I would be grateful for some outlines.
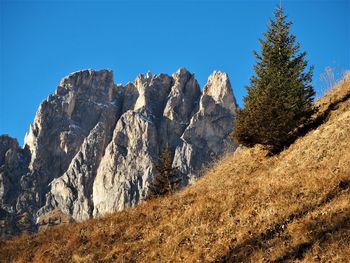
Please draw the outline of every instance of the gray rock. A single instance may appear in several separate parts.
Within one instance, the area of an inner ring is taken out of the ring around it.
[[[25,228],[16,225],[17,214],[16,211],[16,202],[18,197],[21,193],[20,184],[20,179],[22,175],[27,173],[30,159],[30,154],[27,148],[21,149],[18,144],[17,140],[6,135],[0,135],[0,237],[5,237],[19,232]]]
[[[72,159],[78,151],[85,138],[98,121],[102,112],[107,108],[113,106],[116,87],[113,82],[113,73],[109,70],[94,71],[92,70],[85,70],[73,73],[61,81],[55,93],[42,102],[38,110],[33,124],[31,124],[30,129],[25,138],[25,144],[29,146],[32,156],[31,162],[29,167],[32,172],[36,172],[40,178],[43,185],[46,185],[66,171]]]
[[[156,159],[158,154],[157,131],[155,123],[145,110],[142,111],[128,111],[122,115],[115,129],[112,141],[108,146],[97,173],[93,188],[94,216],[98,216],[113,211],[117,211],[137,204],[146,194],[148,179],[155,173],[153,163]]]
[[[186,128],[181,137],[181,142],[176,148],[173,162],[173,166],[178,168],[187,179],[186,181],[190,181],[200,175],[203,168],[226,152],[233,151],[236,147],[232,140],[230,135],[233,129],[235,115],[235,111],[237,107],[233,94],[230,82],[226,73],[222,73],[218,71],[214,71],[210,76],[201,96],[198,111],[192,117],[189,124]]]
[[[30,159],[30,153],[27,148],[21,149],[18,144],[17,140],[6,135],[0,135],[0,206],[7,211],[11,212],[15,210],[16,200],[20,192],[20,179],[23,174],[27,173],[28,169],[27,169]]]
[[[6,211],[7,210],[12,210],[13,202],[13,194],[18,188],[18,180],[20,175],[15,170],[18,165],[19,161],[18,155],[19,149],[18,143],[16,139],[10,137],[5,135],[1,135],[0,138],[0,206],[4,208],[7,207]]]
[[[92,201],[92,187],[98,166],[107,145],[111,139],[115,124],[121,113],[122,105],[122,101],[121,86],[114,85],[112,72],[108,70],[96,71],[88,70],[74,73],[63,79],[60,84],[56,92],[58,96],[53,99],[63,101],[62,105],[65,105],[60,113],[61,125],[54,123],[52,129],[57,137],[52,139],[58,143],[49,143],[55,149],[54,153],[61,153],[50,157],[50,161],[55,163],[60,162],[60,169],[52,168],[56,173],[49,178],[49,191],[46,191],[45,204],[38,212],[38,217],[53,210],[58,209],[78,220],[86,219],[91,217],[93,208]],[[45,166],[39,169],[41,174],[45,173]],[[27,140],[28,135],[25,140],[29,143],[36,140]],[[38,149],[32,146],[34,152]]]
[[[120,210],[135,205],[146,196],[148,180],[153,176],[155,172],[153,164],[157,158],[159,149],[158,140],[158,127],[162,117],[163,110],[171,88],[173,80],[170,76],[164,74],[154,75],[148,72],[147,77],[141,74],[135,79],[134,83],[129,83],[124,92],[123,112],[125,112],[118,121],[114,132],[112,141],[108,146],[100,166],[94,184],[93,189],[94,217],[108,212]]]
[[[158,86],[159,99],[158,104],[155,108],[154,103],[150,97],[152,93],[147,89],[154,90],[152,79],[148,79],[141,76],[136,79],[134,86],[138,88],[141,97],[137,98],[134,109],[126,112],[117,123],[112,142],[107,148],[99,169],[93,188],[94,216],[98,216],[113,211],[121,210],[127,207],[133,206],[143,200],[147,195],[148,186],[152,181],[155,174],[154,164],[163,145],[168,144],[175,152],[173,166],[179,168],[183,177],[183,185],[200,175],[202,168],[210,162],[221,156],[224,152],[234,150],[235,146],[230,137],[233,127],[236,104],[227,74],[215,72],[210,76],[202,94],[194,77],[185,69],[181,69],[173,75],[173,85],[167,97],[166,104],[162,103],[166,93],[161,93],[159,89],[164,89],[164,84]],[[159,124],[158,119],[159,109],[155,115],[150,113],[163,106],[163,115]]]
[[[100,119],[100,120],[85,139],[78,152],[72,160],[66,172],[60,177],[53,180],[50,185],[51,187],[50,191],[46,196],[46,203],[44,207],[39,210],[38,215],[40,216],[56,209],[60,210],[64,213],[78,220],[82,220],[90,218],[92,215],[93,208],[92,197],[92,187],[96,176],[96,172],[107,144],[111,138],[112,131],[110,126],[114,124],[118,115],[113,108],[104,111]]]
[[[163,147],[166,143],[173,151],[179,145],[181,136],[188,125],[193,114],[198,108],[199,99],[201,94],[199,86],[194,75],[189,72],[184,68],[180,68],[174,75],[173,73],[174,84],[171,89],[166,105],[164,109],[159,131],[160,145]]]

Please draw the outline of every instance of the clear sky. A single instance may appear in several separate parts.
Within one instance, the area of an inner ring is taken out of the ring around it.
[[[0,0],[0,36],[1,40],[0,55],[1,64],[0,73],[0,134],[5,133],[17,138],[20,145],[41,101],[54,91],[61,78],[74,71],[87,68],[98,69],[108,68],[114,70],[115,83],[125,83],[133,80],[138,74],[149,70],[156,74],[161,72],[171,74],[183,66],[195,74],[201,86],[205,84],[210,73],[214,70],[220,70],[228,73],[238,103],[242,106],[242,99],[246,92],[244,87],[249,84],[249,79],[253,72],[252,68],[255,61],[252,51],[259,50],[258,39],[267,28],[268,21],[280,1],[123,1],[18,1]],[[320,79],[320,74],[328,67],[332,67],[338,73],[350,68],[350,39],[350,0],[330,1],[285,1],[281,3],[293,24],[292,30],[297,36],[303,50],[307,50],[309,63],[315,65],[314,85],[319,95],[325,85]]]

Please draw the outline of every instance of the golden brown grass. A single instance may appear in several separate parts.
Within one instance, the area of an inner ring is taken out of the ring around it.
[[[244,262],[279,262],[292,261],[315,262],[346,262],[350,257],[350,98],[333,108],[325,123],[298,140],[287,149],[276,156],[266,158],[266,152],[259,147],[239,149],[235,154],[228,155],[207,171],[205,175],[193,185],[174,195],[149,201],[134,208],[109,215],[103,218],[49,229],[36,235],[25,235],[0,243],[0,257],[2,261],[17,262],[209,262],[213,261]],[[350,79],[348,74],[348,78],[317,102],[321,110],[325,110],[330,103],[343,97],[350,92]]]

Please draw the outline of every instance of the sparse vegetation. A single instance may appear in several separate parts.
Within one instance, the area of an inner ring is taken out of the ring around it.
[[[299,138],[287,149],[272,157],[266,157],[266,151],[259,144],[252,148],[242,148],[233,155],[228,155],[207,171],[201,179],[191,186],[175,194],[151,200],[136,207],[100,218],[49,229],[36,235],[24,235],[8,241],[0,241],[0,259],[5,262],[214,262],[292,262],[347,262],[350,257],[350,128],[350,74],[316,103],[320,110],[319,114],[329,110],[327,118],[312,131]]]
[[[343,71],[334,66],[335,67],[327,66],[324,70],[320,75],[320,78],[322,85],[320,88],[320,94],[318,94],[318,97],[322,97],[326,95],[328,91],[332,89],[333,87],[337,85],[337,82],[344,78],[346,74],[346,71]]]
[[[260,41],[262,47],[261,54],[255,52],[255,56],[258,61],[254,68],[256,74],[251,79],[251,85],[247,87],[248,94],[244,99],[245,106],[243,110],[238,110],[234,136],[239,143],[248,146],[260,144],[270,147],[272,151],[279,151],[286,145],[292,135],[294,130],[299,126],[307,122],[315,111],[313,100],[315,93],[311,84],[313,68],[312,67],[307,71],[307,61],[305,60],[306,52],[300,52],[300,45],[295,43],[296,36],[290,33],[291,22],[287,22],[281,6],[275,11],[275,20],[270,20],[270,25],[264,36]]]

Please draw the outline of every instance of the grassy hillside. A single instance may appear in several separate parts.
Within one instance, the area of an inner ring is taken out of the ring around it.
[[[150,201],[132,209],[110,215],[103,218],[49,229],[36,235],[18,237],[0,244],[0,258],[4,261],[27,262],[196,262],[261,262],[265,261],[280,262],[296,261],[305,262],[346,262],[350,257],[350,73],[342,82],[317,102],[322,112],[318,120],[319,126],[294,142],[290,147],[276,156],[266,158],[266,152],[258,147],[251,149],[240,149],[233,155],[228,155],[207,171],[205,176],[193,185],[175,195]]]

